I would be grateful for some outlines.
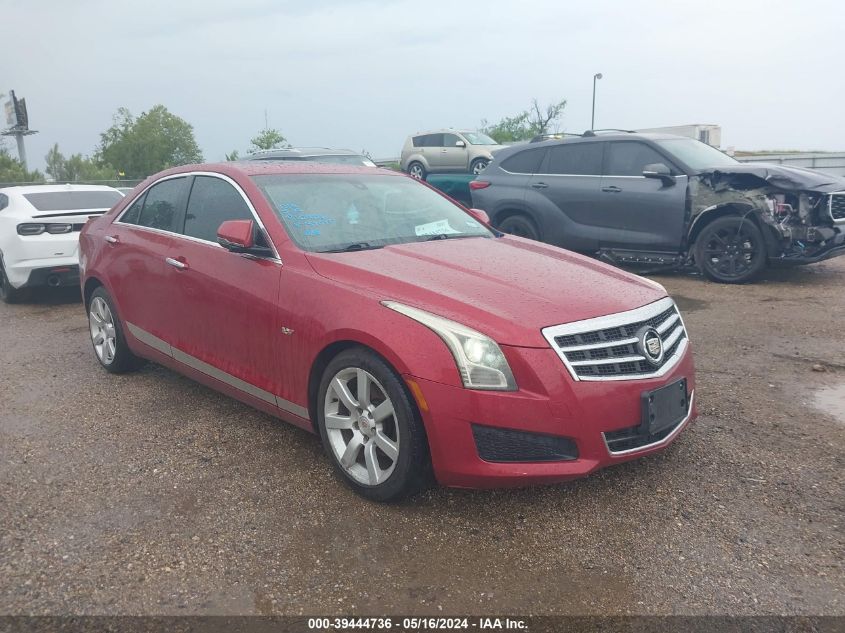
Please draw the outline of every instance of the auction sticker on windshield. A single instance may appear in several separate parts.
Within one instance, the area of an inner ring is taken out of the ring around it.
[[[446,219],[414,226],[416,236],[438,235],[443,234],[456,234],[460,232],[453,229]]]

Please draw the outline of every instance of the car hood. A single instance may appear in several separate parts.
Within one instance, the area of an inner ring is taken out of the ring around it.
[[[507,236],[499,238],[470,238],[392,245],[380,249],[343,253],[309,253],[307,257],[318,274],[369,293],[381,300],[394,300],[449,318],[487,334],[499,343],[527,347],[548,347],[540,332],[543,327],[634,309],[665,297],[665,290],[658,284],[572,252],[520,238]]]
[[[840,177],[813,170],[776,164],[756,163],[744,163],[728,168],[722,168],[704,171],[700,175],[709,176],[713,187],[717,189],[719,185],[731,188],[738,178],[754,177],[773,187],[787,191],[809,191],[823,193],[845,190],[845,179]]]

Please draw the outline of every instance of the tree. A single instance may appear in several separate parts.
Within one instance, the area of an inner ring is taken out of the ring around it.
[[[251,139],[251,151],[275,149],[282,147],[288,146],[287,139],[283,136],[279,130],[275,129],[265,128],[258,133],[255,137]]]
[[[481,124],[481,130],[499,143],[504,143],[528,140],[538,135],[550,132],[553,124],[555,129],[566,105],[566,99],[550,104],[544,108],[540,106],[538,101],[535,97],[532,101],[530,108],[514,116],[504,118],[492,125],[484,119]]]
[[[202,162],[203,157],[194,137],[192,126],[184,120],[168,111],[163,105],[157,105],[135,119],[127,108],[119,108],[113,119],[113,125],[101,134],[101,143],[94,158],[97,163],[111,165],[131,179],[140,179],[167,168],[184,164]]]
[[[236,161],[239,160],[239,153],[237,149],[225,154],[225,161],[230,162]]]
[[[24,167],[21,161],[11,155],[6,147],[0,146],[0,183],[6,184],[17,183],[40,183],[44,181],[44,176],[38,171],[27,171]]]
[[[45,157],[47,174],[57,181],[67,181],[71,182],[84,181],[101,181],[118,179],[116,170],[109,165],[100,163],[93,159],[75,153],[66,159],[59,149],[58,144],[54,144]]]

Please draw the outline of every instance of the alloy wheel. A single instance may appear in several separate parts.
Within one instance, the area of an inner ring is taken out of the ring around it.
[[[476,161],[473,165],[472,170],[473,175],[479,175],[485,170],[487,166],[487,162],[479,160],[481,161]]]
[[[107,303],[100,297],[94,297],[91,302],[89,314],[89,323],[92,342],[96,353],[100,361],[105,365],[110,365],[114,360],[116,353],[116,330],[113,315]]]
[[[421,180],[423,179],[423,170],[421,166],[417,164],[412,164],[409,169],[409,175],[414,178]]]
[[[707,263],[715,272],[728,277],[741,277],[749,272],[754,267],[754,259],[761,245],[757,244],[751,232],[746,230],[741,225],[721,227],[708,235],[703,251]]]
[[[400,443],[399,431],[394,406],[385,389],[373,375],[360,368],[350,367],[338,371],[329,383],[324,402],[324,418],[329,444],[336,459],[345,472],[357,482],[366,486],[375,486],[386,481],[392,473],[399,457]]]

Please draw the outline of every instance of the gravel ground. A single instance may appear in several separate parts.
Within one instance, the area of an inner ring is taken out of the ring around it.
[[[31,305],[0,306],[3,404],[0,414],[0,614],[395,614],[399,613],[644,614],[845,614],[843,459],[845,394],[844,259],[799,269],[771,272],[761,284],[743,287],[715,285],[693,276],[657,275],[681,306],[693,341],[697,366],[700,419],[658,456],[611,468],[584,480],[552,487],[484,492],[435,489],[400,505],[377,505],[358,498],[334,478],[316,438],[153,364],[135,375],[115,377],[101,370],[92,356],[84,314],[75,293],[44,292]]]

